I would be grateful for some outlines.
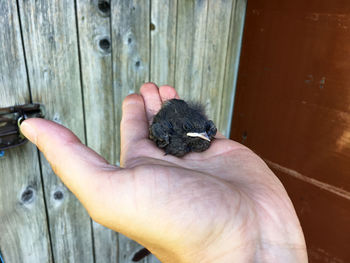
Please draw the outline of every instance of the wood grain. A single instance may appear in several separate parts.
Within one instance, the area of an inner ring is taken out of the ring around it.
[[[118,135],[116,138],[117,152],[116,154],[118,161],[120,157],[120,139],[119,134],[122,111],[122,101],[130,93],[138,92],[141,85],[149,80],[150,42],[150,34],[149,30],[150,16],[150,1],[138,1],[134,0],[130,1],[115,0],[111,2],[112,32],[113,72],[113,82],[115,107],[115,119],[116,129]],[[119,263],[129,262],[132,257],[129,250],[125,252],[125,248],[137,246],[135,242],[129,239],[123,238],[119,238]]]
[[[207,28],[205,45],[204,62],[202,76],[202,85],[200,93],[200,99],[206,106],[210,118],[212,118],[221,132],[222,130],[222,126],[227,126],[227,120],[220,120],[220,107],[229,108],[228,105],[223,105],[221,100],[223,91],[225,89],[233,89],[234,86],[224,87],[224,76],[226,64],[226,57],[231,16],[232,8],[232,1],[222,0],[214,1],[209,1],[207,23]]]
[[[219,121],[220,124],[219,129],[226,137],[229,137],[230,133],[232,116],[233,112],[233,108],[235,93],[236,84],[238,75],[239,59],[240,57],[241,43],[243,32],[245,13],[247,2],[247,0],[234,0],[232,6],[231,21],[230,25],[228,42],[227,45],[227,49],[225,69],[225,74],[222,93],[221,102]]]
[[[161,263],[161,261],[156,258],[153,254],[152,254],[148,256],[147,259],[147,263]]]
[[[113,65],[113,84],[115,99],[115,120],[117,131],[119,131],[122,112],[122,102],[125,97],[130,94],[138,91],[141,85],[149,80],[150,40],[149,33],[150,11],[150,4],[149,0],[145,1],[139,1],[133,0],[129,1],[115,0],[111,2],[112,27]],[[120,146],[120,137],[117,135],[116,145]],[[119,146],[116,154],[118,161],[120,156]]]
[[[119,241],[119,251],[120,251],[118,259],[119,261],[117,262],[122,263],[129,263],[133,262],[132,259],[135,254],[136,253],[143,248],[142,246],[135,242],[133,242],[127,237],[121,234],[118,235]],[[139,262],[144,263],[148,263],[148,257],[145,258],[139,261]]]
[[[114,120],[114,98],[112,80],[112,62],[110,28],[111,27],[109,2],[105,1],[103,6],[98,0],[91,1],[85,0],[83,1],[77,1],[77,14],[79,37],[79,43],[81,59],[81,67],[84,103],[86,134],[86,141],[88,146],[93,149],[111,163],[115,165],[116,161],[115,153],[116,151],[116,132]],[[95,257],[95,263],[117,262],[117,234],[113,231],[106,228],[93,221],[93,230]]]
[[[0,175],[2,183],[0,189],[0,232],[1,230],[0,242],[1,252],[6,262],[27,262],[31,263],[42,262],[53,262],[50,244],[49,234],[44,201],[37,150],[32,144],[28,143],[18,148],[14,148],[6,151],[5,156],[0,159]]]
[[[46,107],[46,118],[62,124],[70,129],[84,142],[84,133],[83,110],[79,67],[77,33],[76,28],[75,9],[73,1],[43,1],[19,1],[19,7],[23,32],[24,45],[27,57],[27,63],[33,101],[43,103]],[[42,154],[41,163],[44,181],[44,187],[47,204],[48,214],[54,259],[63,262],[93,262],[91,224],[90,219],[86,211],[74,196],[55,175]]]
[[[200,100],[207,104],[208,114],[227,135],[231,111],[236,70],[238,65],[239,41],[245,0],[222,0],[218,1],[198,0],[166,0],[128,1],[116,0],[106,1],[94,0],[70,1],[18,0],[20,14],[17,14],[16,2],[7,0],[0,3],[0,23],[4,25],[0,39],[0,107],[29,102],[32,96],[34,102],[43,103],[46,107],[46,117],[71,129],[79,138],[109,161],[117,164],[120,157],[120,140],[119,135],[122,101],[128,94],[137,92],[143,83],[151,80],[160,85],[167,84],[175,86],[181,97],[187,100]],[[6,182],[6,190],[1,190],[0,195],[10,199],[0,204],[1,233],[7,233],[0,236],[0,248],[6,259],[16,262],[129,262],[139,245],[123,236],[119,240],[119,251],[117,247],[118,238],[115,233],[91,221],[84,208],[55,175],[43,155],[36,155],[36,149],[29,144],[19,149],[10,150],[0,161],[0,175]],[[29,205],[22,204],[19,200],[25,189],[33,190],[34,198]],[[159,262],[154,256],[150,256],[142,262]],[[13,250],[13,242],[19,243],[20,250]],[[35,225],[29,229],[25,228],[29,222]],[[42,172],[43,184],[40,178],[40,167]],[[23,49],[21,39],[23,31]],[[3,171],[12,171],[3,175]]]
[[[244,12],[245,1],[240,0],[238,4],[234,1],[220,0],[222,1],[191,1],[179,0],[178,3],[176,52],[176,66],[175,79],[176,87],[181,97],[188,100],[200,101],[205,105],[209,118],[213,119],[221,132],[228,136],[230,128],[230,122],[234,92],[234,76],[237,71],[238,60],[236,58],[239,51],[240,39],[236,39],[242,31],[243,19],[243,15],[236,12]]]
[[[209,1],[196,0],[192,1],[182,0],[178,0],[178,13],[176,39],[176,61],[175,86],[181,98],[188,100],[193,100],[197,101],[200,97],[202,86],[202,75],[204,62],[206,31],[207,17]]]
[[[176,41],[177,8],[177,0],[151,0],[151,23],[150,27],[151,33],[151,45],[150,80],[158,85],[168,85],[175,86],[175,63]]]
[[[30,103],[30,98],[29,89],[27,83],[27,75],[25,65],[25,61],[22,44],[19,25],[19,21],[16,4],[12,1],[9,0],[0,2],[0,23],[2,26],[0,37],[0,93],[0,107],[4,107],[22,103]]]
[[[52,262],[52,257],[42,186],[37,149],[28,142],[27,144],[18,148],[14,148],[6,151],[4,157],[0,157],[0,245],[2,256],[6,262],[27,262],[31,263],[40,262]],[[22,104],[30,102],[29,88],[27,84],[27,75],[24,62],[25,62],[20,32],[17,8],[15,1],[0,1],[0,23],[2,26],[0,37],[0,107],[6,107],[18,104]]]

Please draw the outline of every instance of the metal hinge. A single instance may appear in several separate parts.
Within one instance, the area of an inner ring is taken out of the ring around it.
[[[43,105],[39,104],[27,104],[23,105],[18,105],[5,108],[0,108],[0,151],[14,147],[24,144],[27,140],[20,132],[20,127],[21,122],[28,118],[38,117],[43,118],[44,116],[44,109]]]

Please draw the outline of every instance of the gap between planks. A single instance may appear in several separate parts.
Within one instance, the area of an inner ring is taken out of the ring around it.
[[[320,181],[312,178],[310,178],[296,171],[283,166],[266,159],[263,159],[269,166],[288,175],[308,183],[337,195],[344,198],[348,200],[350,200],[350,192],[347,191],[340,188]]]
[[[40,175],[41,185],[42,194],[45,212],[46,224],[47,229],[49,246],[51,258],[52,262],[55,262],[54,254],[53,249],[53,241],[51,235],[49,216],[49,214],[48,203],[46,197],[44,181],[43,177],[42,164],[39,149],[36,149],[37,158]],[[19,0],[16,0],[15,4],[17,9],[17,14],[18,18],[19,28],[21,40],[23,52],[23,57],[26,74],[27,86],[28,86],[29,100],[30,103],[33,103],[31,85],[29,74],[26,50],[24,40],[23,32],[21,15],[19,3]],[[1,257],[1,263],[4,263],[3,259]]]

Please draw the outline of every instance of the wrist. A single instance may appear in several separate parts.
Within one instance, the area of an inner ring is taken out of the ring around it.
[[[205,252],[198,255],[189,259],[184,259],[179,262],[192,262],[214,263],[249,262],[263,263],[282,262],[297,262],[299,263],[308,262],[306,248],[305,244],[273,244],[262,242],[251,242],[248,244],[237,247],[238,246],[230,246],[215,248],[210,249],[212,250],[206,250]]]
[[[257,230],[255,231],[244,229],[240,236],[236,228],[235,237],[228,235],[222,235],[208,246],[203,246],[204,242],[189,251],[183,251],[175,262],[180,262],[185,263],[190,262],[211,263],[216,262],[220,263],[243,262],[269,263],[276,262],[297,262],[299,263],[308,262],[307,255],[307,251],[303,234],[300,226],[298,222],[290,223],[285,222],[284,224],[276,224],[273,226],[265,226],[259,228],[259,224],[254,227],[250,225]]]

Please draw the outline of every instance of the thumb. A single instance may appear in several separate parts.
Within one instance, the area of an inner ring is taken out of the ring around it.
[[[24,121],[20,128],[23,135],[36,145],[46,158],[54,171],[68,188],[72,191],[88,210],[90,206],[94,203],[95,194],[97,188],[106,182],[106,178],[111,171],[114,172],[120,168],[111,165],[103,158],[91,149],[87,147],[68,129],[54,122],[42,119],[33,118]]]

